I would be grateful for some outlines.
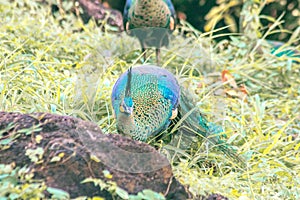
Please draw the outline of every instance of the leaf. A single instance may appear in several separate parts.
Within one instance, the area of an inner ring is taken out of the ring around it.
[[[52,162],[57,162],[61,160],[61,157],[57,156],[55,156],[49,161]]]
[[[104,198],[100,197],[95,196],[97,197],[92,197],[92,200],[106,200]]]
[[[43,138],[42,135],[36,135],[35,140],[38,144],[40,143]]]
[[[117,187],[116,190],[116,194],[123,199],[129,199],[129,194],[127,193],[128,192],[119,187]]]
[[[55,104],[50,104],[50,107],[51,113],[56,113],[57,107]]]
[[[239,95],[237,91],[233,89],[227,89],[229,90],[225,90],[225,93],[230,96],[233,97],[238,97]]]
[[[111,173],[107,170],[103,170],[104,177],[110,179],[113,177]]]
[[[148,200],[165,200],[165,197],[161,194],[151,190],[146,189],[141,192],[137,194],[139,195],[137,196],[141,196],[143,199]]]
[[[4,139],[0,141],[0,145],[4,145],[3,146],[10,144],[13,140],[12,138],[6,138],[8,139]]]
[[[222,72],[221,79],[222,77],[222,82],[227,83],[229,83],[230,86],[236,89],[237,87],[238,89],[238,87],[234,78],[228,70],[223,70]]]
[[[20,194],[15,193],[11,193],[10,195],[9,193],[9,199],[12,200],[16,199],[20,199]]]
[[[296,150],[297,152],[300,147],[300,143],[298,143],[294,148],[295,152]]]
[[[273,141],[263,152],[264,155],[268,154],[274,147],[278,142],[285,129],[296,119],[294,118],[292,119],[285,124],[276,134],[272,139],[273,139]]]
[[[62,158],[66,155],[64,154],[66,153],[62,152],[57,155],[61,158]]]
[[[52,194],[51,198],[54,199],[70,199],[70,197],[69,193],[66,192],[66,191],[56,188],[48,187],[46,190],[51,194]]]
[[[224,17],[225,24],[229,25],[229,27],[228,27],[231,32],[237,32],[237,27],[234,17],[232,15],[226,14]]]
[[[246,84],[241,84],[239,90],[240,88],[240,91],[247,95],[249,94],[249,93],[245,85]]]
[[[44,153],[44,149],[41,147],[39,147],[35,149],[27,149],[25,153],[25,155],[26,155],[30,158],[32,162],[38,163],[40,162],[42,158]]]
[[[96,155],[92,154],[91,154],[90,158],[92,158],[90,159],[98,163],[101,161]]]

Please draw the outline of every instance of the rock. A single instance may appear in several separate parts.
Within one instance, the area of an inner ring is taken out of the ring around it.
[[[84,0],[72,1],[60,0],[54,1],[50,3],[45,0],[38,1],[43,5],[47,5],[50,4],[51,8],[51,12],[54,17],[58,17],[61,26],[66,14],[72,13],[81,18],[84,24],[88,23],[91,18],[95,19],[96,24],[101,27],[103,31],[107,31],[103,25],[107,24],[114,28],[109,31],[117,32],[121,32],[124,30],[123,25],[123,18],[122,13],[118,10],[109,8],[96,0]],[[76,31],[83,31],[81,29]]]
[[[92,183],[80,183],[85,179],[90,177],[100,179],[104,181],[115,181],[119,187],[131,194],[136,194],[145,189],[149,189],[164,194],[167,199],[186,199],[190,197],[186,190],[174,177],[169,163],[167,159],[156,151],[153,147],[141,142],[135,141],[117,134],[103,134],[97,125],[72,117],[42,113],[26,114],[0,112],[0,133],[3,132],[0,140],[7,139],[12,139],[6,146],[0,145],[0,163],[5,164],[9,164],[13,162],[18,166],[28,166],[35,174],[35,179],[43,179],[47,186],[61,189],[69,193],[72,199],[79,196],[101,196],[107,199],[112,199],[111,194],[104,190],[101,190]],[[43,154],[39,156],[35,160],[24,154],[29,150],[34,150],[38,148],[43,148]]]
[[[78,2],[80,6],[84,11],[84,12],[81,16],[86,23],[92,16],[96,21],[101,20],[99,21],[107,20],[107,23],[110,25],[118,28],[120,32],[124,30],[123,27],[123,17],[121,12],[117,10],[104,7],[104,6],[96,1],[86,0],[78,0]]]
[[[203,196],[199,199],[204,200],[228,200],[228,198],[223,196],[219,194],[211,194],[207,196]]]

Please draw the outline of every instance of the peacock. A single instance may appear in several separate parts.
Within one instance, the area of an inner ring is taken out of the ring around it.
[[[139,67],[131,68],[120,76],[113,88],[112,95],[112,105],[116,119],[118,132],[130,136],[136,140],[146,141],[149,136],[154,135],[167,128],[172,120],[177,116],[178,107],[180,95],[180,88],[176,79],[173,74],[166,70],[157,66],[149,65],[144,65]]]
[[[233,151],[228,146],[225,142],[220,139],[220,133],[224,131],[221,127],[207,121],[201,113],[199,109],[194,105],[192,100],[189,96],[187,90],[180,87],[177,80],[172,73],[165,69],[154,65],[144,65],[131,68],[120,76],[114,85],[112,93],[112,104],[116,121],[118,132],[131,137],[136,140],[145,141],[150,137],[156,135],[171,126],[171,122],[183,120],[181,127],[186,134],[195,134],[206,139],[225,153],[229,155],[234,155]]]
[[[286,47],[286,44],[282,42],[278,41],[271,40],[267,40],[268,43],[271,47],[271,53],[276,56],[279,57],[286,56],[290,58],[295,62],[300,62],[300,52],[294,47]]]
[[[143,56],[146,61],[146,48],[152,47],[156,47],[156,56],[157,66],[160,62],[160,48],[163,46],[168,46],[169,42],[169,36],[176,26],[176,15],[174,7],[171,0],[127,0],[124,9],[123,16],[123,20],[124,28],[129,35],[137,37],[141,45]]]

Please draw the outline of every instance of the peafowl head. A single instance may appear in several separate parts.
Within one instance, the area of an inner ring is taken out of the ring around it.
[[[132,115],[133,111],[133,101],[131,97],[124,97],[124,98],[121,103],[120,106],[120,112],[128,115]]]
[[[131,89],[132,71],[132,67],[130,67],[127,74],[127,81],[125,91],[125,96],[121,102],[120,107],[120,112],[128,115],[132,115],[133,111],[133,104],[134,106],[133,100],[131,94]]]
[[[132,96],[131,86],[132,80],[132,68],[131,66],[128,70],[127,75],[127,79],[125,89],[125,93],[123,98],[121,98],[121,101],[119,107],[119,114],[117,118],[117,127],[118,131],[126,135],[131,136],[132,136],[132,133],[135,128],[134,117],[134,104]]]

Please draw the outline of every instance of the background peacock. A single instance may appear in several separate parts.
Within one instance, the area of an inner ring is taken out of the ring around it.
[[[176,23],[176,16],[174,7],[171,0],[127,0],[125,6],[124,10],[123,17],[124,28],[129,34],[138,38],[141,45],[143,56],[144,54],[144,60],[146,60],[146,54],[145,50],[149,47],[156,47],[156,56],[158,66],[160,61],[160,48],[163,46],[168,46],[169,42],[169,34],[175,29]]]
[[[184,119],[180,126],[184,133],[190,135],[197,135],[208,140],[212,145],[217,145],[220,150],[229,155],[235,155],[227,144],[220,139],[219,134],[223,131],[221,127],[207,121],[202,115],[200,111],[193,103],[186,90],[181,89],[174,75],[165,69],[151,65],[143,65],[129,70],[122,74],[114,85],[112,93],[112,104],[114,111],[118,132],[132,137],[137,140],[146,141],[150,136],[154,136],[168,128],[172,120],[177,121]]]

